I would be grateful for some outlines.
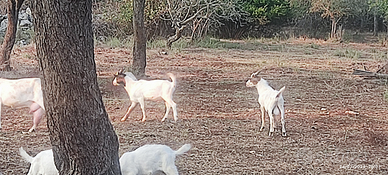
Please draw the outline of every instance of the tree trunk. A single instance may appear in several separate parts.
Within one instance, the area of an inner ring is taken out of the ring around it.
[[[134,10],[133,19],[134,38],[133,57],[132,70],[135,76],[141,77],[145,77],[146,59],[146,41],[147,43],[144,25],[144,16],[145,0],[133,0],[133,12]]]
[[[3,43],[0,50],[0,65],[2,65],[0,69],[3,70],[8,71],[13,70],[11,69],[9,59],[10,61],[10,55],[12,51],[15,41],[16,33],[17,29],[18,17],[19,10],[24,1],[25,0],[8,0],[7,5],[7,13],[8,21],[6,33],[4,37]]]
[[[74,174],[96,174],[117,175],[121,174],[119,164],[119,157],[118,152],[119,146],[117,137],[111,124],[102,101],[102,97],[97,82],[96,67],[94,59],[94,49],[92,23],[92,0],[71,1],[51,0],[43,0],[39,1],[32,1],[32,6],[35,23],[36,44],[37,54],[43,74],[42,88],[50,138],[54,155],[55,164],[61,175]]]
[[[171,49],[172,43],[176,41],[181,38],[183,30],[186,28],[186,25],[183,25],[183,26],[179,28],[178,26],[175,26],[175,35],[169,37],[167,41],[167,44],[166,44],[169,49]]]
[[[373,35],[376,36],[378,35],[378,21],[377,16],[375,11],[374,13],[373,17],[374,21],[374,24],[373,22],[374,26]]]
[[[336,30],[336,26],[337,22],[336,23],[336,18],[332,17],[331,20],[332,21],[331,30],[330,38],[333,39],[335,39]]]

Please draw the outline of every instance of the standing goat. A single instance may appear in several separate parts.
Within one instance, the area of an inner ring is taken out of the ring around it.
[[[166,112],[162,120],[162,123],[166,119],[168,115],[171,107],[173,110],[173,116],[175,121],[178,121],[177,114],[176,103],[172,99],[173,94],[175,90],[176,82],[176,77],[171,73],[166,74],[171,78],[172,82],[165,80],[153,80],[149,81],[145,80],[137,80],[135,76],[131,72],[127,72],[123,73],[123,69],[114,75],[113,85],[117,86],[121,84],[123,85],[129,96],[132,103],[124,117],[120,121],[125,121],[129,116],[132,111],[137,105],[139,102],[141,107],[143,116],[142,121],[143,123],[146,119],[145,110],[144,105],[145,107],[145,100],[150,100],[155,101],[164,100],[166,107]]]
[[[191,146],[190,144],[186,144],[182,146],[182,147],[175,151],[169,147],[165,145],[145,145],[139,148],[134,151],[125,153],[121,156],[120,160],[121,174],[125,175],[152,174],[158,171],[163,171],[167,175],[178,175],[178,171],[175,165],[175,159],[177,155],[181,155],[190,150]]]
[[[272,136],[274,131],[274,116],[272,115],[281,115],[282,131],[282,136],[286,136],[285,122],[285,118],[284,101],[282,94],[285,89],[285,87],[283,87],[278,91],[269,86],[268,82],[262,78],[259,78],[257,75],[262,71],[258,71],[258,72],[252,74],[250,78],[246,83],[247,88],[248,87],[256,87],[259,95],[258,101],[260,105],[262,115],[261,116],[261,124],[260,131],[262,131],[264,127],[264,121],[265,113],[269,113],[268,114],[270,121],[270,125],[269,136]]]
[[[30,107],[30,113],[33,113],[33,125],[29,132],[34,131],[39,123],[40,123],[41,119],[44,114],[44,110],[43,97],[41,87],[41,82],[40,78],[29,78],[17,79],[13,80],[5,79],[0,78],[0,130],[1,128],[1,109],[2,105],[13,107],[11,108],[18,107]]]
[[[19,149],[20,154],[27,162],[31,163],[31,165],[29,170],[28,175],[57,175],[59,174],[54,163],[54,159],[52,150],[51,149],[49,150],[43,151],[39,153],[34,157],[32,157],[26,153],[26,152],[22,147],[20,148]]]

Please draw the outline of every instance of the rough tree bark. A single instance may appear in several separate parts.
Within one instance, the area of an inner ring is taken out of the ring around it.
[[[133,18],[134,40],[133,55],[132,70],[135,76],[140,77],[144,77],[145,75],[146,61],[146,42],[147,42],[145,30],[144,25],[144,16],[145,0],[133,0],[133,12],[134,10]]]
[[[32,1],[32,6],[35,23],[36,44],[37,54],[43,74],[42,88],[44,96],[44,102],[52,147],[54,154],[55,164],[61,175],[74,174],[96,174],[117,175],[121,174],[119,164],[118,147],[119,149],[118,139],[114,131],[104,107],[101,94],[97,82],[96,67],[94,59],[94,49],[92,23],[92,0],[67,1],[55,0]]]
[[[18,15],[20,8],[24,1],[25,0],[8,0],[7,5],[7,13],[8,21],[6,33],[4,37],[3,43],[0,50],[0,65],[2,65],[0,69],[3,70],[8,71],[12,70],[9,60],[10,60],[10,55],[12,51],[15,42],[17,27],[18,19]]]

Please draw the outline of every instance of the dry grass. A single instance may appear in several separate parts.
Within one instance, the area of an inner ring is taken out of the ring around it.
[[[141,123],[141,110],[137,108],[126,122],[119,121],[129,105],[127,96],[122,88],[111,86],[112,74],[119,69],[129,65],[131,50],[96,48],[96,59],[100,85],[107,111],[119,137],[121,154],[148,143],[159,143],[169,145],[175,150],[185,143],[193,144],[193,149],[176,160],[180,174],[387,174],[388,170],[386,157],[388,148],[388,110],[384,95],[387,88],[385,81],[366,80],[351,75],[352,69],[366,67],[373,72],[387,61],[383,56],[387,52],[386,48],[371,45],[351,44],[332,44],[323,42],[295,40],[275,43],[264,43],[257,45],[257,49],[207,49],[195,48],[187,49],[167,55],[159,55],[157,50],[148,50],[147,74],[154,78],[167,78],[164,73],[173,71],[178,77],[178,84],[174,99],[177,104],[180,121],[176,123],[170,121],[160,123],[164,110],[163,103],[146,102],[147,122]],[[47,129],[42,123],[38,128],[38,132],[27,134],[20,132],[28,130],[32,122],[26,109],[15,111],[5,107],[2,118],[3,130],[0,134],[0,170],[5,174],[21,174],[27,172],[28,164],[18,156],[17,150],[21,145],[32,155],[50,147]],[[286,115],[288,137],[281,137],[280,131],[276,130],[274,137],[267,137],[267,130],[259,132],[259,109],[256,90],[245,87],[245,80],[251,73],[264,67],[268,69],[262,74],[276,90],[285,85]],[[13,64],[16,70],[16,75],[20,75],[19,71],[36,72],[36,62],[31,58],[18,60],[31,49],[20,47],[20,55],[14,55]],[[335,56],[347,50],[357,51],[358,57]],[[346,111],[355,111],[360,115],[349,115]]]

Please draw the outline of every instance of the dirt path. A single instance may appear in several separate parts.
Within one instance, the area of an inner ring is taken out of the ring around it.
[[[352,69],[366,67],[373,71],[386,62],[386,49],[375,46],[352,44],[336,45],[295,41],[291,43],[265,43],[258,45],[256,49],[243,50],[223,49],[185,49],[179,52],[172,52],[167,55],[159,55],[157,50],[148,50],[147,74],[154,78],[167,78],[164,73],[173,72],[178,76],[178,84],[174,98],[178,106],[179,122],[174,124],[171,118],[165,123],[160,122],[164,112],[164,103],[146,102],[147,122],[141,123],[141,111],[137,107],[126,122],[119,121],[129,106],[129,100],[122,87],[111,86],[112,75],[116,70],[129,65],[127,61],[131,51],[124,49],[116,49],[96,48],[96,60],[100,86],[108,114],[119,137],[120,145],[120,153],[133,150],[145,144],[157,143],[164,144],[176,149],[186,143],[193,143],[193,148],[185,155],[178,157],[176,163],[180,173],[185,174],[387,174],[388,134],[386,82],[382,81],[366,80],[351,75]],[[31,125],[32,121],[27,109],[13,110],[3,107],[2,120],[3,129],[0,133],[0,171],[4,174],[26,174],[29,165],[18,156],[18,147],[23,146],[28,153],[34,155],[43,150],[51,148],[46,126],[42,123],[38,128],[38,132],[30,134],[23,134]],[[245,81],[251,73],[263,67],[267,68],[262,75],[276,89],[286,86],[284,96],[286,103],[286,121],[288,137],[282,137],[279,130],[275,131],[274,137],[267,137],[268,121],[264,132],[259,132],[259,108],[256,90],[245,87]],[[14,54],[15,73],[11,75],[3,73],[3,77],[17,77],[26,72],[30,75],[38,75],[33,48],[27,47]],[[356,111],[359,115],[350,115],[349,111]]]

